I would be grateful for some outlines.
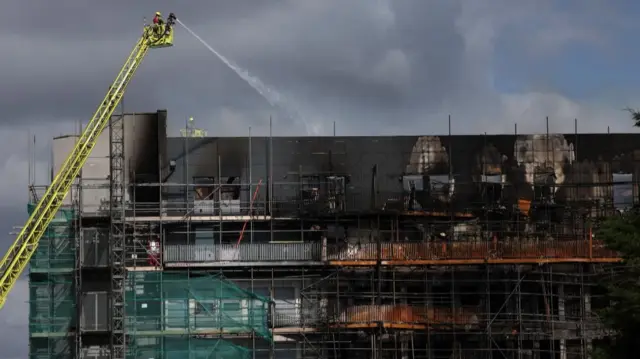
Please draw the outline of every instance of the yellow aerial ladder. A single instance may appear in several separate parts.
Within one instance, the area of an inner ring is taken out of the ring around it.
[[[61,206],[72,185],[93,149],[99,136],[108,124],[115,109],[120,102],[127,87],[136,71],[150,48],[159,48],[173,46],[173,28],[177,19],[172,12],[164,23],[158,24],[145,25],[141,36],[97,110],[77,141],[74,147],[40,200],[14,242],[0,263],[0,309],[5,304],[8,294],[28,264],[30,259],[36,250],[40,239]]]

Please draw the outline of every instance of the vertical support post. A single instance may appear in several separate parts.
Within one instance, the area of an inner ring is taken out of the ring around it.
[[[251,127],[249,127],[248,134],[248,161],[249,193],[250,197],[253,192],[252,179],[252,138]],[[253,209],[253,200],[249,199],[251,201],[249,214],[250,222],[250,243],[253,243],[254,235]]]
[[[585,286],[583,294],[583,305],[584,317],[587,322],[592,322],[593,320],[592,316],[591,293],[591,286]],[[592,359],[593,345],[591,332],[589,337],[583,336],[584,344],[585,349],[584,350],[586,355],[585,358],[588,359]],[[586,275],[591,274],[590,272]],[[589,271],[591,269],[586,269]]]
[[[32,160],[33,154],[31,153],[35,152],[31,145],[31,134],[29,129],[27,133],[28,167],[28,178],[27,199],[27,203],[31,203],[32,201],[32,190],[34,187],[34,182],[36,182],[32,180]]]
[[[124,113],[120,116],[110,118],[110,193],[110,239],[109,243],[111,278],[111,308],[110,313],[111,335],[110,342],[112,359],[125,359],[126,345],[126,338],[124,325],[125,321],[125,279],[126,274],[125,259],[125,182],[124,128]]]
[[[565,330],[564,330],[566,322],[565,305],[565,299],[564,284],[560,283],[562,284],[558,284],[557,291],[558,289],[558,313],[559,323],[562,327],[564,329],[560,331],[559,345],[560,355],[560,359],[567,359],[567,345],[565,337]]]
[[[448,181],[449,191],[448,195],[450,200],[454,194],[455,188],[455,180],[453,172],[453,153],[454,153],[452,137],[452,123],[451,116],[449,113],[448,118],[448,137],[447,139],[449,148],[444,151],[448,151],[447,152],[449,159]],[[449,239],[450,241],[453,237],[453,221],[455,220],[453,206],[451,201],[449,201],[450,220],[452,223],[449,230],[450,234]]]
[[[82,274],[82,268],[84,263],[82,250],[84,238],[83,234],[82,225],[83,191],[82,170],[81,168],[76,184],[76,198],[71,197],[72,205],[74,240],[75,268],[74,282],[76,313],[76,333],[75,344],[76,358],[82,358],[82,332],[83,330],[81,321],[83,304],[82,303],[82,285],[83,281]],[[78,141],[82,132],[82,127],[79,123],[78,136]],[[34,144],[35,146],[35,137]]]
[[[433,307],[432,299],[433,300],[431,281],[430,283],[429,271],[425,270],[424,272],[424,276],[425,292],[424,296],[426,308],[427,312],[431,311]],[[432,330],[432,325],[428,325],[426,332],[427,338],[426,343],[427,359],[432,359],[433,354],[433,350],[431,341],[432,337],[431,328]]]
[[[378,306],[382,305],[383,286],[382,263],[382,246],[380,230],[381,230],[380,215],[376,215],[376,232],[377,232],[375,240],[376,240],[376,270],[375,283],[377,284],[375,298],[375,305]]]
[[[491,271],[489,265],[485,265],[485,303],[486,313],[488,313],[490,319],[492,313],[491,308]],[[488,322],[486,329],[486,333],[487,335],[486,339],[487,347],[486,358],[492,358],[493,345],[492,330],[492,323]]]
[[[550,342],[550,351],[555,359],[556,357],[556,324],[555,315],[556,311],[554,307],[555,306],[554,299],[554,289],[553,266],[548,264],[546,267],[549,273],[549,312],[550,314],[549,319],[549,323],[551,331],[550,334],[552,339]]]
[[[522,286],[520,282],[520,278],[522,278],[521,270],[522,268],[519,264],[517,267],[517,277],[519,282],[516,285],[516,289],[518,292],[517,304],[518,326],[518,359],[522,359],[523,349],[523,338],[522,334],[523,330],[523,326],[522,321],[523,321],[522,314],[523,309],[522,306]]]
[[[580,328],[585,328],[586,317],[585,306],[585,284],[584,280],[585,276],[585,267],[589,265],[587,265],[578,264],[580,280],[580,316],[579,322]],[[581,348],[580,349],[580,358],[587,358],[586,351],[586,340],[589,335],[588,330],[581,330],[579,335],[580,335]]]
[[[590,225],[588,234],[589,236],[588,240],[589,248],[589,252],[588,250],[589,256],[589,260],[592,260],[593,258],[593,233],[592,228]]]
[[[573,154],[575,161],[578,161],[578,121],[576,117],[574,120],[574,135]],[[573,192],[575,197],[572,198],[578,198],[578,189],[574,184],[572,191]],[[582,232],[583,234],[585,229],[584,226],[585,221],[581,225],[583,226],[581,227]],[[597,190],[598,195],[602,195],[601,190]],[[602,179],[598,178],[598,182]],[[574,169],[572,169],[572,171],[577,171]]]
[[[190,150],[189,145],[189,138],[191,134],[189,124],[189,119],[185,117],[185,133],[187,134],[184,138],[184,154],[185,152],[184,161],[184,168],[183,172],[185,187],[185,193],[184,197],[185,203],[185,215],[188,215],[190,212],[190,196],[192,189],[190,185],[194,182],[189,180],[189,154]],[[189,220],[188,225],[192,222]],[[190,228],[187,229],[188,233]],[[186,234],[189,235],[189,233]]]
[[[457,319],[456,306],[456,296],[455,287],[456,283],[455,272],[455,267],[452,267],[450,271],[450,280],[451,278],[450,286],[450,290],[451,308],[450,306],[452,322],[456,323],[458,318]],[[455,353],[456,346],[459,345],[456,333],[456,329],[452,330],[452,353]],[[454,323],[454,329],[455,325]]]
[[[274,229],[273,215],[274,217],[273,204],[274,191],[273,176],[273,128],[272,119],[270,115],[269,122],[269,139],[268,176],[269,180],[268,191],[268,209],[269,221],[270,241],[274,241],[274,234],[273,227]]]

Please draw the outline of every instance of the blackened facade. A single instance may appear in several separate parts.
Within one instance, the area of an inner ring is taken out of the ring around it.
[[[128,165],[127,250],[127,357],[145,359],[219,356],[239,358],[333,359],[442,358],[585,358],[609,334],[594,314],[600,303],[593,277],[620,261],[617,254],[605,248],[594,234],[599,220],[636,206],[640,134],[566,134],[470,136],[166,138],[163,121],[143,130],[155,139],[125,149]],[[94,216],[80,221],[79,234],[83,259],[88,252],[97,264],[84,267],[77,318],[48,332],[32,333],[32,341],[65,344],[54,335],[74,335],[79,327],[83,345],[75,353],[106,353],[103,338],[110,332],[105,320],[86,314],[108,312],[107,294],[99,290],[100,268],[108,266],[101,253],[109,249],[108,226]],[[47,308],[45,318],[55,322],[60,314]]]

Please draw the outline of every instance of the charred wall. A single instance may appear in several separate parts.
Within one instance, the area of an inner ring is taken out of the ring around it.
[[[639,134],[552,134],[540,135],[351,137],[245,138],[208,138],[200,139],[168,138],[167,143],[167,159],[176,161],[176,169],[168,178],[169,182],[194,183],[194,178],[206,177],[223,183],[230,177],[236,177],[236,183],[257,183],[260,178],[266,183],[272,177],[273,189],[271,195],[274,203],[280,205],[300,198],[300,188],[310,181],[321,181],[329,176],[346,176],[345,202],[348,210],[365,210],[383,207],[394,199],[406,205],[406,196],[416,182],[420,182],[416,201],[422,209],[444,207],[462,210],[474,204],[500,200],[503,205],[518,205],[519,201],[537,202],[551,199],[555,203],[588,203],[602,206],[613,201],[612,181],[614,173],[627,173],[638,179],[640,151]],[[188,198],[190,190],[185,187],[169,190],[168,198]],[[258,194],[258,202],[266,200],[268,192],[266,188]],[[246,202],[250,198],[249,189],[244,187],[241,197]],[[634,185],[631,191],[635,199],[638,190]]]
[[[159,110],[155,113],[133,114],[125,114],[125,153],[128,171],[128,177],[133,184],[158,184],[161,180],[161,169],[167,165],[163,163],[166,156],[166,132],[167,110]],[[137,203],[157,203],[161,199],[158,186],[136,186],[134,192],[132,187],[130,194]]]
[[[158,158],[166,157],[166,111],[158,111],[151,113],[124,114],[125,168],[125,177],[129,183],[159,183],[160,162]],[[111,146],[110,131],[107,127],[99,136],[92,152],[88,158],[82,170],[81,176],[83,184],[82,195],[82,212],[89,214],[105,214],[108,210],[110,165],[110,150]],[[53,141],[53,173],[57,173],[75,146],[78,135],[56,137]],[[142,187],[137,187],[135,193],[135,201],[140,202],[158,202],[160,198],[158,189],[152,190]],[[111,124],[120,126],[123,116],[119,114],[112,117]],[[126,196],[134,196],[133,187]],[[68,195],[65,199],[66,204],[71,203]]]

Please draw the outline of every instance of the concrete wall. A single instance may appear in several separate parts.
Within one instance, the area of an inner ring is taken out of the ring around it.
[[[160,183],[160,172],[169,164],[166,160],[166,134],[167,112],[163,110],[155,113],[125,115],[125,145],[126,161],[125,166],[127,183]],[[160,197],[158,187],[137,187],[135,194],[129,188],[127,199],[131,200],[134,195],[136,202],[158,202]]]
[[[128,114],[124,116],[125,126],[125,178],[127,182],[159,182],[159,178],[161,157],[166,157],[165,141],[166,137],[166,111],[159,111],[154,113]],[[82,212],[86,214],[99,214],[107,212],[109,207],[110,140],[108,127],[100,136],[81,173],[83,191],[81,191],[82,203]],[[58,172],[77,141],[77,136],[62,136],[54,139],[53,144],[53,159],[54,173]],[[138,201],[158,201],[159,196],[157,189],[153,191],[139,191],[136,195]],[[131,200],[133,194],[130,189],[126,194],[126,200]],[[113,116],[116,124],[121,120],[121,116]],[[72,201],[68,195],[64,203],[68,205]]]

